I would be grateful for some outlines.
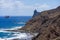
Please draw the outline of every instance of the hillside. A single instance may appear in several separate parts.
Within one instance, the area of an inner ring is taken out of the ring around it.
[[[54,9],[44,11],[39,13],[40,14],[34,17],[33,16],[31,20],[28,21],[30,22],[27,22],[25,26],[22,28],[18,30],[24,30],[34,33],[38,33],[38,35],[31,40],[60,40],[60,6]]]

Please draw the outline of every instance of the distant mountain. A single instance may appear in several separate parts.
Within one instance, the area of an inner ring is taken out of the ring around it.
[[[38,35],[31,40],[60,40],[60,6],[54,9],[44,11],[39,13],[39,15],[32,17],[32,19],[28,21],[30,22],[27,22],[25,26],[22,28],[18,30],[24,30],[34,33],[38,33]]]

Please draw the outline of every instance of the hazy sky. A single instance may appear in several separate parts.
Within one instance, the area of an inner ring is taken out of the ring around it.
[[[8,16],[6,15],[13,16],[32,16],[33,15],[33,11],[36,9],[39,11],[47,10],[50,9],[55,8],[60,5],[60,0],[0,0],[0,16]]]

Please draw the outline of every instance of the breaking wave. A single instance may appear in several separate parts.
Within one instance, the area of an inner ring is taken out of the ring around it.
[[[3,37],[4,38],[0,37],[0,40],[15,40],[13,39],[22,40],[32,40],[30,39],[34,36],[29,33],[25,33],[17,32],[5,31],[6,30],[17,30],[19,28],[23,28],[21,27],[14,27],[16,28],[6,29],[0,29],[0,33],[2,33],[7,34]],[[11,37],[11,35],[12,35],[12,36]],[[10,36],[10,37],[9,38],[9,36]]]

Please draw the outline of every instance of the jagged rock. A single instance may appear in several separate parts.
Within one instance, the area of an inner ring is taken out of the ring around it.
[[[33,17],[37,16],[40,12],[37,12],[37,10],[34,10],[34,12]]]
[[[30,32],[31,32],[35,33],[34,32],[39,34],[31,40],[60,40],[60,6],[58,7],[54,9],[49,10],[41,12],[40,13],[39,15],[34,17],[30,20],[29,19],[29,23],[28,21],[25,26],[19,30],[23,29],[21,30],[26,30]]]

